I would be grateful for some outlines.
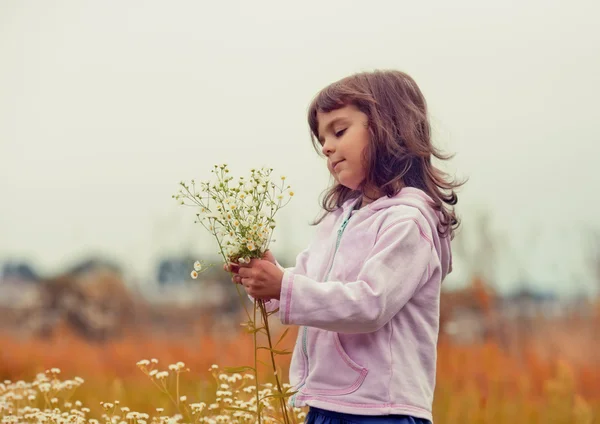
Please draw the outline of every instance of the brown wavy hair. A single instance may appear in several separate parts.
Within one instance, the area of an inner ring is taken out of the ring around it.
[[[465,183],[451,180],[447,174],[431,164],[432,155],[441,160],[449,160],[454,155],[446,155],[433,146],[426,102],[419,87],[408,74],[394,70],[378,70],[355,74],[333,83],[321,90],[315,97],[309,107],[308,118],[314,148],[322,156],[319,140],[317,112],[325,113],[352,104],[368,116],[370,141],[363,158],[366,171],[366,179],[358,190],[352,190],[338,183],[328,189],[322,199],[322,206],[326,213],[313,224],[319,223],[329,213],[340,207],[346,200],[359,197],[362,193],[362,187],[376,187],[389,198],[395,195],[405,186],[415,187],[427,193],[433,201],[432,207],[441,213],[438,231],[442,237],[453,236],[460,223],[454,209],[458,199],[455,189]]]

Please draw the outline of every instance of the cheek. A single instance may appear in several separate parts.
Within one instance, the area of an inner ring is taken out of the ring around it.
[[[363,165],[361,160],[358,159],[353,161],[348,174],[342,176],[346,181],[348,185],[352,186],[352,189],[357,189],[360,185],[364,181],[366,177],[366,173]]]
[[[364,176],[365,174],[365,168],[364,159],[362,155],[362,152],[356,152],[352,156],[350,160],[348,161],[351,166],[352,172],[354,174],[357,176]]]

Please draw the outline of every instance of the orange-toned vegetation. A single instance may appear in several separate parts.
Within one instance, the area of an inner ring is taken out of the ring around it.
[[[192,335],[173,338],[140,333],[101,343],[90,343],[63,330],[55,332],[51,339],[20,339],[7,335],[0,337],[0,379],[31,380],[36,374],[52,367],[61,368],[63,378],[81,377],[86,381],[77,391],[73,400],[80,400],[91,409],[91,415],[97,417],[101,414],[100,402],[118,401],[136,411],[152,411],[159,406],[172,411],[168,399],[155,388],[149,380],[135,365],[141,359],[157,358],[162,369],[181,360],[192,370],[182,378],[181,391],[192,401],[211,401],[215,390],[208,369],[214,363],[224,366],[252,365],[253,350],[251,337],[245,334],[223,337]],[[543,358],[534,346],[524,348],[520,355],[508,354],[494,342],[458,346],[442,338],[438,350],[438,379],[434,409],[435,423],[581,423],[600,422],[600,368],[591,361],[587,363],[570,362],[553,355],[552,359]],[[295,340],[295,331],[291,331],[279,346],[290,350]],[[279,362],[286,376],[289,356],[279,356]]]
[[[59,368],[63,379],[82,378],[86,381],[76,392],[73,401],[78,400],[91,409],[89,416],[99,418],[103,411],[99,403],[120,400],[120,405],[135,411],[152,413],[157,408],[165,408],[166,415],[176,413],[169,400],[136,365],[139,360],[157,358],[161,370],[180,361],[191,371],[181,376],[180,391],[191,402],[213,402],[215,395],[215,383],[209,370],[213,363],[221,367],[253,365],[254,348],[251,336],[242,332],[243,316],[215,319],[217,311],[194,308],[151,307],[122,293],[121,308],[116,308],[111,296],[99,297],[92,289],[94,285],[63,281],[63,283],[43,286],[39,303],[26,310],[0,312],[0,322],[5,324],[6,332],[0,332],[0,380],[32,381],[36,374],[51,368]],[[533,313],[508,318],[497,295],[476,277],[466,289],[443,294],[441,315],[441,333],[438,350],[438,375],[434,406],[435,423],[494,423],[600,423],[600,302],[564,312],[557,318],[549,318],[533,307]],[[298,330],[293,328],[277,348],[291,350]],[[277,357],[285,383],[290,359],[288,355]],[[284,329],[276,319],[272,319],[273,341],[277,340]],[[456,337],[443,330],[454,321],[459,336],[472,332],[469,337]],[[259,366],[260,375],[270,375],[270,366]],[[99,332],[97,322],[114,324]],[[456,321],[461,315],[468,318],[457,328]],[[263,350],[261,360],[268,364],[267,352]],[[96,311],[95,316],[80,312]],[[61,317],[51,322],[48,317]]]

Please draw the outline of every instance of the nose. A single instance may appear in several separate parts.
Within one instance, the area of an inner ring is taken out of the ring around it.
[[[326,140],[325,140],[323,145],[322,148],[322,152],[325,156],[329,157],[328,156],[335,151],[334,146],[333,148],[333,143]]]

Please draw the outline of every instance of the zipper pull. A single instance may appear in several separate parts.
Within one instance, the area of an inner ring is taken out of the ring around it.
[[[347,226],[349,221],[349,217],[343,221],[339,230],[338,229],[338,233],[340,233],[345,230],[346,226]]]

